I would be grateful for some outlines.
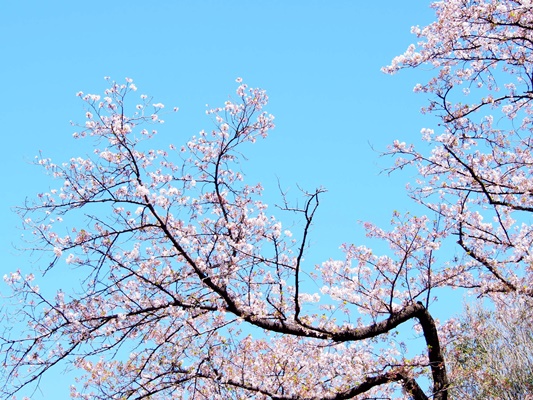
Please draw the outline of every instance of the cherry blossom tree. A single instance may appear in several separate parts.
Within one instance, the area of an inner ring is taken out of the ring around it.
[[[18,271],[6,276],[16,312],[5,313],[6,325],[0,344],[3,366],[4,394],[13,395],[61,365],[73,365],[85,373],[71,395],[83,399],[145,398],[274,399],[342,399],[398,396],[399,388],[410,398],[446,400],[462,376],[447,367],[443,349],[456,341],[461,326],[452,320],[438,324],[429,312],[441,288],[466,288],[480,296],[505,297],[511,295],[531,296],[533,228],[531,224],[532,199],[531,104],[533,85],[531,62],[533,7],[529,1],[449,0],[433,4],[438,19],[424,29],[413,28],[421,40],[384,70],[388,72],[428,65],[436,71],[432,79],[414,89],[431,97],[424,111],[441,116],[437,134],[427,127],[422,132],[431,149],[428,154],[402,142],[395,142],[388,153],[396,157],[394,169],[415,166],[420,178],[409,188],[412,198],[428,207],[428,216],[394,215],[387,230],[365,223],[368,237],[387,243],[389,251],[381,254],[365,246],[343,244],[344,258],[310,266],[304,259],[323,190],[305,192],[297,206],[280,197],[281,208],[271,210],[262,200],[262,185],[243,181],[245,147],[268,135],[274,120],[265,110],[267,94],[239,82],[236,99],[208,112],[216,126],[185,143],[158,150],[149,147],[165,107],[143,96],[138,100],[133,82],[111,83],[103,96],[79,93],[87,106],[86,121],[75,137],[93,142],[95,154],[58,164],[43,156],[37,161],[60,183],[20,210],[27,228],[34,233],[34,250],[51,257],[40,277]],[[56,271],[80,280],[75,288],[60,288],[51,296],[48,278]],[[450,237],[458,243],[458,256],[435,258],[442,242]],[[281,218],[298,221],[290,233],[281,223]],[[321,291],[310,290],[312,281]]]
[[[533,4],[529,1],[451,0],[434,3],[438,20],[424,28],[413,27],[413,31],[420,39],[418,45],[413,45],[402,55],[395,58],[385,72],[394,73],[402,69],[428,66],[435,71],[428,83],[416,85],[415,90],[431,97],[428,106],[422,111],[438,115],[441,121],[437,129],[422,129],[422,138],[430,144],[430,154],[399,141],[395,142],[389,153],[397,157],[394,169],[415,165],[420,177],[409,190],[413,199],[426,206],[446,221],[463,251],[447,272],[452,286],[467,288],[500,304],[519,305],[513,300],[518,296],[529,298],[533,296],[532,242],[533,230],[531,215],[533,208],[532,183],[533,171],[532,132],[533,68]],[[501,371],[491,371],[491,376],[502,380],[496,384],[493,378],[493,388],[506,386],[504,380],[513,381],[513,375],[506,376],[506,366],[500,363]],[[449,367],[452,385],[462,385],[461,366],[455,363]],[[472,321],[477,335],[493,336],[491,324]],[[480,377],[487,372],[487,365],[477,364],[479,371],[472,370],[474,363],[467,363],[470,374]],[[475,398],[476,388],[470,397],[463,391],[459,398]],[[457,347],[452,346],[456,361],[461,359],[457,354]],[[468,332],[463,340],[468,343]]]
[[[57,164],[41,156],[38,161],[60,184],[21,209],[25,224],[34,233],[36,251],[51,255],[42,279],[18,271],[4,277],[12,289],[17,310],[9,326],[27,326],[22,332],[6,330],[2,336],[5,394],[16,394],[19,389],[38,382],[49,369],[67,363],[85,372],[78,387],[72,389],[73,398],[100,399],[129,398],[342,399],[397,395],[399,388],[416,399],[447,399],[447,376],[435,322],[428,310],[432,289],[439,286],[433,253],[446,232],[443,225],[424,217],[395,215],[391,232],[366,224],[368,235],[388,242],[391,254],[378,256],[366,247],[344,244],[345,260],[328,260],[318,267],[303,262],[322,190],[305,193],[300,207],[284,202],[279,212],[301,221],[296,231],[289,233],[261,200],[262,186],[243,182],[241,149],[265,136],[273,126],[273,117],[262,110],[268,101],[264,91],[247,87],[238,80],[237,101],[228,100],[223,107],[208,111],[216,125],[212,132],[203,131],[182,146],[170,145],[167,150],[152,150],[147,146],[161,120],[162,103],[152,104],[145,95],[136,103],[135,85],[130,79],[124,84],[111,83],[103,96],[78,93],[87,105],[86,122],[74,138],[94,142],[94,155]],[[37,287],[56,269],[81,281],[71,290],[61,286],[51,297]],[[408,353],[397,332],[402,329],[409,334],[415,325],[421,352]],[[428,373],[433,385],[423,389],[417,378]],[[311,280],[321,284],[321,293],[307,292]]]
[[[533,92],[532,50],[533,46],[533,5],[528,1],[468,1],[458,0],[434,3],[438,18],[436,22],[422,29],[416,27],[412,30],[420,37],[419,52],[412,46],[384,70],[392,73],[400,69],[430,65],[437,71],[429,83],[416,85],[415,91],[430,94],[433,98],[423,111],[438,114],[442,121],[437,132],[431,129],[422,129],[423,138],[431,144],[431,154],[427,155],[404,143],[397,141],[391,149],[392,154],[399,155],[395,169],[416,163],[420,177],[411,191],[412,197],[453,223],[459,245],[464,249],[465,259],[449,272],[457,276],[456,285],[478,289],[481,293],[516,292],[532,295],[531,251],[533,235],[530,214],[533,210],[531,123]]]

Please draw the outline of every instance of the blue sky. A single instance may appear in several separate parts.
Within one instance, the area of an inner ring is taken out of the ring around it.
[[[327,187],[312,237],[314,262],[341,256],[338,247],[342,242],[362,243],[364,236],[358,220],[369,220],[386,224],[395,208],[404,211],[412,208],[403,188],[415,171],[390,177],[378,173],[392,161],[378,158],[379,152],[395,139],[418,143],[420,128],[435,126],[438,121],[418,114],[425,97],[411,93],[413,86],[424,78],[421,71],[408,71],[392,77],[382,74],[379,69],[417,39],[410,32],[410,26],[428,24],[434,18],[428,2],[415,0],[370,2],[353,0],[255,1],[208,0],[143,2],[139,1],[21,1],[0,4],[0,48],[2,53],[0,115],[4,148],[0,163],[4,191],[0,199],[3,228],[0,233],[2,275],[12,270],[29,268],[30,255],[16,252],[13,247],[20,243],[20,222],[11,209],[53,184],[31,162],[40,151],[58,161],[93,152],[89,142],[76,142],[71,137],[74,130],[69,121],[84,121],[83,103],[74,95],[78,91],[100,94],[106,86],[104,75],[121,82],[126,77],[133,78],[140,91],[169,106],[180,106],[180,112],[167,118],[153,147],[164,147],[171,142],[179,145],[200,130],[211,128],[211,122],[205,115],[205,103],[217,106],[235,91],[235,77],[242,77],[249,85],[266,89],[270,97],[268,111],[276,116],[276,127],[267,141],[256,143],[246,155],[250,160],[244,168],[249,180],[265,182],[268,202],[278,202],[277,179],[297,197],[296,185],[311,190],[319,186]],[[43,398],[68,399],[68,381],[60,385],[43,382]]]

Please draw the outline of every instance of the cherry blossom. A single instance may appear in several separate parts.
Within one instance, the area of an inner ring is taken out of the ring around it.
[[[431,99],[423,112],[437,115],[436,126],[421,128],[427,151],[401,140],[393,141],[388,152],[396,160],[390,169],[415,168],[418,176],[407,188],[412,198],[426,207],[427,215],[394,213],[388,228],[363,223],[369,240],[377,245],[344,243],[342,259],[327,259],[318,265],[308,265],[306,256],[323,189],[303,193],[298,205],[289,204],[281,193],[282,208],[270,208],[262,201],[262,184],[245,181],[245,146],[266,138],[274,126],[274,117],[264,110],[269,100],[265,91],[248,86],[238,77],[235,98],[205,112],[215,125],[182,143],[151,149],[150,144],[163,122],[164,105],[140,94],[130,77],[124,84],[111,81],[102,95],[77,92],[87,110],[74,139],[89,141],[94,154],[57,163],[41,155],[35,160],[58,184],[19,210],[25,225],[33,234],[35,250],[46,259],[42,278],[27,270],[4,275],[15,311],[6,316],[12,326],[22,327],[20,332],[6,330],[0,340],[0,352],[3,357],[3,395],[17,395],[25,386],[36,384],[56,365],[69,363],[84,374],[70,392],[74,399],[149,398],[174,399],[342,399],[379,397],[447,400],[463,377],[450,358],[462,325],[453,319],[440,322],[433,317],[433,302],[446,289],[468,289],[473,295],[499,301],[533,296],[533,228],[530,215],[533,210],[531,125],[533,13],[531,2],[515,0],[448,0],[434,3],[436,22],[411,30],[419,39],[383,70],[392,74],[404,68],[431,68],[433,77],[414,88]],[[51,269],[82,278],[77,288],[42,292]]]
[[[404,68],[430,67],[435,72],[430,80],[416,85],[414,90],[430,96],[429,104],[422,111],[436,114],[441,119],[437,127],[422,129],[422,139],[429,143],[430,151],[422,151],[413,145],[392,145],[387,153],[395,156],[396,164],[392,169],[415,167],[419,177],[410,187],[410,196],[440,217],[463,252],[451,260],[450,270],[439,273],[440,279],[449,279],[450,286],[467,288],[474,294],[491,300],[497,305],[501,302],[519,305],[533,296],[532,242],[533,232],[530,215],[533,210],[532,183],[533,148],[531,142],[532,129],[533,47],[533,5],[530,1],[510,0],[478,0],[473,1],[449,0],[432,4],[438,19],[424,28],[412,28],[420,40],[383,70],[392,74]],[[452,387],[455,373],[461,382],[460,371],[455,370],[451,369]],[[485,328],[480,323],[478,335]]]
[[[426,128],[422,130],[422,138],[432,145],[431,154],[423,154],[412,146],[394,144],[389,152],[397,156],[395,169],[415,164],[421,177],[410,193],[414,198],[439,214],[452,225],[457,241],[465,253],[461,269],[473,272],[470,276],[459,274],[457,285],[480,289],[483,293],[504,291],[519,292],[530,297],[533,277],[530,266],[532,229],[528,215],[533,210],[531,178],[532,174],[531,121],[532,56],[530,43],[533,39],[531,3],[519,1],[447,1],[434,4],[438,19],[427,27],[412,29],[422,39],[418,44],[418,52],[412,48],[386,68],[387,73],[403,68],[429,64],[437,70],[436,76],[426,83],[417,85],[417,90],[432,94],[434,98],[426,109],[440,115],[442,122],[438,131]],[[463,88],[469,89],[465,101],[461,99]]]
[[[95,150],[92,156],[74,158],[58,164],[41,155],[36,162],[57,181],[57,189],[38,195],[35,202],[19,209],[26,226],[34,234],[36,252],[50,255],[46,270],[58,269],[82,280],[76,289],[59,288],[53,297],[38,289],[47,285],[47,273],[34,284],[34,276],[18,272],[3,278],[12,289],[15,309],[23,303],[25,312],[11,314],[13,326],[27,326],[20,334],[5,332],[0,343],[4,366],[4,394],[14,395],[27,385],[36,384],[54,365],[68,363],[84,373],[71,392],[72,398],[89,399],[137,398],[343,399],[373,396],[398,396],[407,393],[418,400],[428,398],[417,379],[430,373],[432,397],[446,399],[447,377],[435,319],[428,312],[436,290],[458,279],[444,266],[436,265],[435,253],[447,235],[447,224],[425,217],[395,215],[389,232],[367,223],[368,236],[385,242],[391,252],[379,255],[366,247],[344,244],[344,260],[327,260],[317,267],[304,262],[311,229],[323,189],[304,193],[299,207],[283,202],[284,206],[272,211],[262,200],[262,185],[244,181],[242,146],[267,137],[275,119],[264,110],[268,100],[264,90],[247,87],[239,78],[235,101],[230,99],[221,107],[207,110],[216,126],[210,131],[202,131],[182,145],[166,145],[167,150],[150,149],[149,144],[161,120],[152,118],[164,108],[146,96],[137,97],[131,79],[125,85],[110,81],[104,95],[80,94],[91,116],[73,138],[90,141]],[[422,350],[410,355],[400,330],[414,335]],[[290,230],[283,225],[281,216],[300,219]],[[320,292],[308,290],[310,278],[319,284]]]

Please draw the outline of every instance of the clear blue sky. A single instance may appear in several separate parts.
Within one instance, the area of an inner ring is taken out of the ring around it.
[[[418,142],[420,127],[436,125],[437,121],[420,115],[419,109],[426,99],[411,92],[414,84],[424,79],[419,72],[408,71],[393,77],[382,74],[379,69],[417,39],[410,32],[410,26],[428,24],[434,18],[427,1],[281,0],[118,1],[21,1],[3,1],[0,7],[1,90],[0,113],[4,149],[0,162],[3,191],[0,201],[3,228],[0,232],[2,274],[29,265],[29,256],[12,250],[20,241],[19,219],[10,209],[51,184],[31,162],[40,150],[58,162],[93,151],[88,142],[76,142],[70,137],[74,129],[68,121],[84,121],[83,103],[74,96],[77,91],[99,93],[105,88],[104,75],[120,81],[127,76],[134,79],[141,92],[152,95],[156,101],[180,108],[161,129],[155,147],[165,147],[169,141],[179,145],[201,129],[211,129],[211,122],[204,114],[206,102],[216,107],[235,91],[235,77],[241,76],[248,85],[265,88],[271,97],[268,111],[276,116],[276,127],[267,141],[257,143],[247,155],[251,159],[245,169],[250,180],[265,182],[268,200],[275,202],[278,198],[276,178],[297,197],[296,184],[310,190],[322,185],[327,188],[312,239],[316,262],[340,255],[337,247],[343,242],[360,242],[364,239],[358,219],[387,223],[393,209],[408,210],[411,206],[403,189],[411,173],[389,177],[378,173],[392,161],[380,158],[370,145],[381,151],[395,139]],[[43,398],[68,399],[68,382],[43,382]]]

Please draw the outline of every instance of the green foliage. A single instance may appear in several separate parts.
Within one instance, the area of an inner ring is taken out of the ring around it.
[[[452,377],[453,397],[459,399],[484,400],[492,399],[511,400],[522,400],[533,396],[533,334],[531,327],[533,320],[533,314],[531,310],[532,300],[518,297],[513,299],[507,298],[505,303],[497,301],[495,310],[488,310],[479,304],[472,306],[467,306],[464,314],[460,320],[462,335],[456,337],[446,353]]]

